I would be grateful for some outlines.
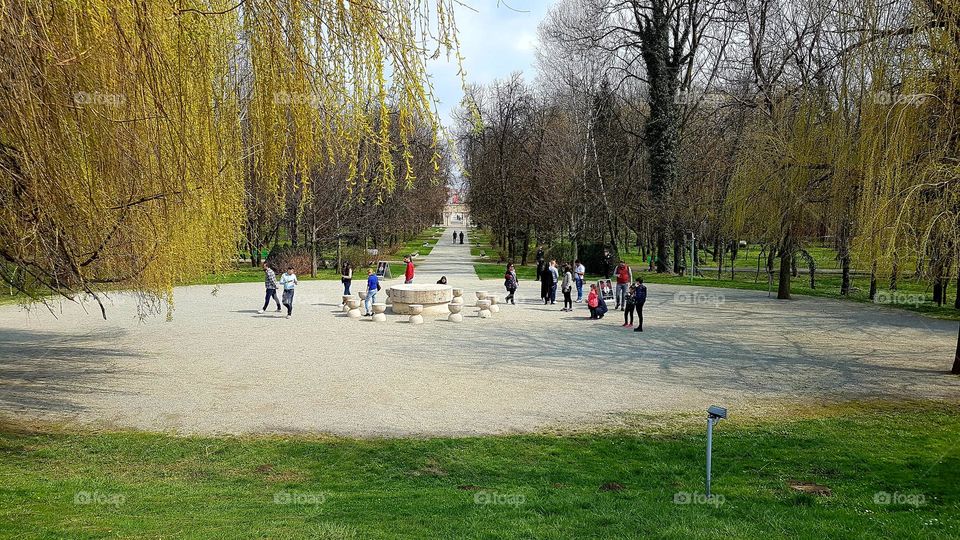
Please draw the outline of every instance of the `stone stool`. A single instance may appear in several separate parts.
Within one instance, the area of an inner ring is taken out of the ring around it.
[[[491,317],[490,304],[491,306],[490,300],[482,299],[483,300],[478,300],[477,305],[479,309],[478,315],[482,318],[486,318]]]
[[[483,300],[487,297],[488,293],[487,291],[476,291],[475,293],[478,301],[477,306],[478,308],[479,306],[479,301]]]
[[[349,310],[347,313],[348,317],[353,318],[360,318],[361,314],[360,307],[361,303],[359,298],[351,297],[348,302]]]
[[[453,322],[462,322],[463,316],[461,313],[463,307],[462,300],[461,303],[455,303],[451,302],[448,306],[450,313],[448,317],[448,321]]]
[[[463,297],[462,299],[463,289],[461,288],[453,288],[452,291],[453,297],[450,303],[457,304],[463,304]]]
[[[376,322],[382,322],[386,321],[385,311],[387,307],[385,303],[373,303],[372,306],[373,311],[373,315],[372,320]]]
[[[498,295],[488,295],[487,298],[490,302],[490,308],[491,313],[499,313],[500,309],[498,302]]]
[[[342,311],[344,312],[348,312],[350,308],[349,307],[348,303],[349,301],[352,297],[352,295],[342,295]]]
[[[408,307],[410,308],[411,314],[408,321],[412,324],[423,324],[424,320],[422,315],[423,309],[423,305],[419,304],[410,304]]]
[[[358,295],[361,300],[365,300],[367,296],[367,291],[358,291]]]

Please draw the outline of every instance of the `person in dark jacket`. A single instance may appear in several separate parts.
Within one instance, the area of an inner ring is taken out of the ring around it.
[[[509,294],[505,297],[505,301],[515,305],[515,294],[518,287],[518,280],[516,274],[514,265],[511,262],[507,267],[504,277],[504,285],[508,293]]]
[[[541,298],[545,305],[550,303],[551,293],[554,289],[553,275],[548,268],[544,268],[540,273],[541,289]]]
[[[544,252],[542,246],[538,246],[535,259],[537,263],[536,281],[541,279],[541,275],[545,268],[545,257]]]
[[[457,242],[458,235],[456,231],[454,231],[453,234],[453,243],[456,244]]]
[[[647,295],[647,290],[643,282],[643,277],[637,277],[634,287],[634,293],[635,303],[634,308],[636,312],[637,320],[637,325],[634,332],[643,332],[643,308]]]
[[[459,234],[459,243],[462,245],[464,242],[464,235],[463,231],[460,231]]]

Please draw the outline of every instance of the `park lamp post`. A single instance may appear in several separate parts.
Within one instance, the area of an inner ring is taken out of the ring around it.
[[[727,409],[714,405],[707,408],[707,436],[706,459],[706,492],[705,494],[707,499],[711,498],[711,480],[712,458],[712,444],[713,428],[716,422],[727,417]]]

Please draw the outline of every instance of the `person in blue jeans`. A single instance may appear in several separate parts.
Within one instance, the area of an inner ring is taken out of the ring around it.
[[[372,268],[368,268],[367,287],[367,292],[365,300],[365,316],[373,316],[372,308],[372,304],[375,303],[375,298],[377,293],[380,288],[377,275]]]
[[[287,271],[282,276],[279,283],[283,288],[282,303],[287,309],[287,313],[286,318],[290,318],[292,313],[295,288],[298,283],[297,277],[292,266],[288,266]]]
[[[578,258],[574,263],[574,276],[577,292],[578,294],[576,302],[583,302],[583,288],[585,272],[585,267]]]
[[[272,298],[275,302],[277,307],[276,311],[280,313],[281,309],[280,300],[277,295],[277,289],[278,287],[275,270],[266,262],[262,264],[265,274],[265,283],[266,293],[263,307],[257,312],[262,314],[268,307]]]

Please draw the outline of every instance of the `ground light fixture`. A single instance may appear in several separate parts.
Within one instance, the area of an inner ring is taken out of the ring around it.
[[[708,499],[711,498],[711,480],[712,458],[712,448],[713,428],[716,422],[727,417],[727,409],[712,404],[707,410],[707,435],[706,458],[706,485],[705,494]]]

